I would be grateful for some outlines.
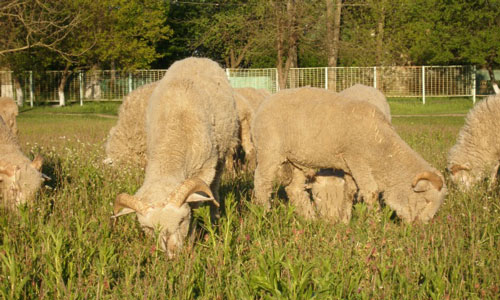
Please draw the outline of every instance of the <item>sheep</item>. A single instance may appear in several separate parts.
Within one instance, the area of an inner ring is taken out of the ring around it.
[[[248,169],[253,170],[255,167],[255,152],[250,134],[250,125],[253,119],[254,114],[262,102],[271,95],[267,90],[257,89],[249,87],[244,88],[238,88],[234,89],[234,97],[238,114],[238,120],[240,127],[239,133],[238,134],[242,149],[244,151]],[[234,169],[234,160],[237,160],[236,153],[237,149],[232,149],[226,161],[226,167],[229,171]]]
[[[348,222],[350,218],[353,199],[357,188],[354,182],[350,176],[346,174],[342,174],[342,176],[335,175],[334,170],[320,170],[317,174],[313,171],[306,174],[297,171],[291,175],[296,177],[288,187],[296,202],[300,203],[301,209],[297,210],[306,218],[314,218],[316,213],[324,217],[333,222],[340,220],[344,222]],[[338,93],[343,98],[335,98],[338,100],[350,100],[365,101],[374,105],[381,111],[390,123],[391,120],[390,108],[384,95],[378,89],[361,84],[357,84]],[[308,181],[312,181],[308,185],[313,201],[314,207],[310,205],[310,201],[300,188],[302,180],[300,179],[305,175]],[[295,187],[297,183],[299,187]]]
[[[342,221],[347,224],[351,218],[351,214],[353,201],[356,191],[355,184],[350,176],[347,176],[342,170],[324,169],[314,174],[310,183],[306,185],[308,189],[310,189],[316,210],[319,216],[323,217],[332,222]]]
[[[294,169],[304,169],[329,168],[342,170],[353,178],[359,190],[359,195],[370,203],[377,201],[382,192],[386,204],[397,212],[400,218],[408,222],[416,220],[427,222],[433,217],[442,203],[447,192],[442,174],[430,165],[400,138],[386,118],[377,107],[365,101],[338,101],[339,95],[317,88],[301,88],[281,91],[267,99],[260,107],[252,124],[252,139],[256,148],[257,162],[254,178],[254,202],[270,208],[269,198],[273,182],[282,164],[292,164]],[[308,195],[305,191],[305,175],[294,183],[294,192],[299,195],[300,201],[307,201]],[[296,197],[291,197],[291,203],[295,202]]]
[[[16,138],[18,133],[16,118],[19,112],[18,111],[18,107],[16,103],[12,98],[4,97],[0,97],[0,115],[3,119],[4,121],[10,129]]]
[[[236,88],[235,91],[239,94],[243,96],[248,102],[253,112],[256,112],[259,107],[264,100],[270,96],[271,96],[271,94],[268,90],[264,89],[258,89],[250,87],[246,87],[244,88]]]
[[[155,229],[159,229],[160,245],[170,259],[174,257],[181,248],[188,233],[191,216],[189,203],[210,202],[213,216],[217,215],[219,203],[218,187],[227,152],[237,143],[237,115],[231,87],[225,73],[217,63],[205,58],[188,58],[177,62],[170,67],[151,95],[146,112],[147,160],[144,182],[135,195],[123,194],[118,195],[114,204],[114,218],[129,213],[135,212],[139,222],[148,234]]]
[[[103,162],[115,166],[120,166],[128,164],[137,165],[143,168],[147,165],[146,150],[146,140],[145,117],[148,100],[159,82],[154,82],[140,87],[129,94],[125,97],[120,107],[118,117],[118,122],[109,132],[105,146],[106,158]]]
[[[390,123],[391,121],[391,117],[390,108],[386,98],[383,93],[376,88],[360,84],[356,84],[340,92],[339,91],[339,95],[345,98],[352,100],[366,101],[376,106],[385,116]]]
[[[43,160],[40,156],[36,156],[32,162],[22,153],[15,137],[8,126],[4,122],[2,117],[0,117],[0,194],[2,205],[6,208],[11,210],[18,206],[26,203],[32,200],[40,187],[43,181],[42,173],[40,171],[42,166]]]
[[[448,156],[448,164],[447,168],[451,175],[451,180],[463,190],[467,190],[476,183],[489,177],[489,188],[491,188],[498,182],[500,169],[500,133],[497,128],[500,128],[500,95],[491,96],[475,105],[473,109],[469,111],[465,120],[465,124],[460,130],[456,144],[450,150]]]

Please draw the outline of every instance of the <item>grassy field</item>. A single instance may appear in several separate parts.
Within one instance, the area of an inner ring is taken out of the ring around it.
[[[370,210],[363,204],[356,204],[350,224],[330,224],[325,221],[306,221],[294,215],[294,208],[276,198],[274,209],[269,214],[249,201],[253,183],[251,174],[238,174],[235,179],[226,174],[220,191],[228,206],[226,213],[217,225],[210,225],[207,208],[200,208],[194,212],[194,233],[178,258],[169,261],[157,248],[156,239],[145,236],[134,216],[125,216],[113,223],[110,219],[114,199],[119,192],[135,192],[142,182],[143,170],[130,168],[116,172],[102,165],[104,139],[116,119],[87,115],[59,114],[59,110],[36,109],[22,113],[19,118],[20,143],[25,153],[31,157],[40,152],[45,158],[43,171],[52,178],[31,206],[23,208],[18,215],[0,211],[0,298],[11,299],[244,299],[497,299],[500,292],[500,190],[488,191],[482,185],[467,193],[461,193],[449,186],[449,196],[430,224],[406,224],[399,221],[387,207],[378,212]],[[394,117],[393,124],[404,140],[434,166],[444,172],[447,151],[454,144],[457,132],[463,124],[464,117]],[[413,109],[409,106],[396,108],[409,113]],[[70,108],[65,113],[75,113]],[[104,113],[97,107],[95,112]]]

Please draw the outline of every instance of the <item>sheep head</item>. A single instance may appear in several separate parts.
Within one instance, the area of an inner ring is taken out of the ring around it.
[[[411,184],[411,190],[408,199],[408,205],[403,205],[401,210],[397,211],[398,215],[406,221],[410,222],[418,220],[425,223],[432,219],[442,203],[447,193],[447,189],[442,174],[436,171],[426,171],[416,175]]]
[[[473,173],[468,165],[453,164],[447,168],[450,173],[452,182],[458,185],[460,189],[464,190],[468,190],[478,179],[473,175]]]
[[[135,212],[142,227],[148,233],[153,233],[155,229],[159,230],[160,246],[162,250],[166,252],[169,258],[173,258],[182,247],[184,241],[188,233],[191,216],[191,210],[188,203],[207,202],[212,202],[214,205],[219,206],[207,184],[198,178],[186,180],[164,200],[156,203],[144,201],[138,197],[126,194],[121,194],[117,196],[114,206],[114,217]]]
[[[0,187],[1,195],[5,205],[10,208],[14,208],[14,207],[27,202],[32,199],[39,188],[43,180],[42,174],[40,171],[42,166],[43,160],[41,156],[37,156],[31,163],[23,163],[19,165],[4,161],[0,161]]]

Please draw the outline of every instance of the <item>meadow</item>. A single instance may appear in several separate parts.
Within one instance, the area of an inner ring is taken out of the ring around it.
[[[307,221],[294,214],[294,210],[279,193],[274,196],[273,211],[267,212],[250,202],[254,175],[245,172],[225,173],[220,192],[226,203],[226,212],[217,224],[211,224],[208,209],[203,207],[194,211],[193,232],[179,256],[171,261],[157,248],[157,239],[145,236],[133,214],[114,221],[110,219],[114,198],[121,192],[133,193],[141,186],[144,171],[133,167],[113,170],[102,164],[106,134],[116,121],[116,105],[96,105],[84,107],[26,109],[18,118],[22,150],[31,158],[40,153],[45,158],[43,172],[52,178],[41,191],[34,204],[22,208],[17,215],[4,210],[0,211],[0,294],[3,299],[330,299],[497,299],[500,292],[500,187],[490,192],[482,184],[464,194],[448,183],[449,194],[434,219],[428,224],[408,224],[401,222],[386,206],[379,211],[369,210],[363,202],[355,204],[350,224],[331,224],[324,220]],[[464,116],[428,116],[429,112],[438,111],[442,114],[464,114],[472,105],[469,100],[458,101],[454,104],[437,102],[433,111],[431,101],[425,109],[415,103],[394,100],[390,102],[394,115],[425,114],[421,116],[393,117],[394,127],[404,140],[428,161],[445,174],[446,156],[464,122]]]

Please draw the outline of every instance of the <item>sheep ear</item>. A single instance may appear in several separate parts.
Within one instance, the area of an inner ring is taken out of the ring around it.
[[[39,155],[36,155],[36,156],[31,163],[31,166],[37,170],[38,171],[40,171],[42,167],[43,162],[43,158]]]
[[[115,200],[114,207],[114,214],[111,218],[116,218],[120,216],[136,212],[142,212],[145,208],[142,202],[141,202],[135,197],[134,196],[123,193],[119,194]]]
[[[217,202],[214,197],[202,195],[198,193],[193,193],[187,197],[186,202],[189,203],[193,203],[210,201],[214,203],[217,206],[219,206]]]

